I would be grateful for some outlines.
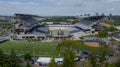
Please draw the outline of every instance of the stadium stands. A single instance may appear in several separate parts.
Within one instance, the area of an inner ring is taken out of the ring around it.
[[[43,31],[39,29],[35,29],[36,32],[44,33],[48,33],[45,31]]]
[[[22,37],[22,34],[26,34],[23,36],[35,36],[35,37],[40,34],[40,36],[42,35],[47,37],[45,37],[46,39],[53,38],[60,38],[60,37],[64,39],[67,38],[71,38],[77,40],[79,40],[79,37],[91,34],[92,31],[92,35],[95,30],[93,28],[91,29],[92,26],[98,23],[104,19],[104,16],[98,16],[84,17],[84,18],[80,20],[81,21],[75,24],[69,24],[66,22],[58,22],[60,23],[52,22],[48,22],[40,24],[39,23],[35,18],[34,20],[34,15],[20,14],[15,14],[15,16],[14,16],[16,21],[15,24],[14,33],[17,35],[21,35]],[[58,30],[58,33],[60,29],[64,35],[59,35],[59,32],[58,34],[56,33]],[[32,34],[34,35],[29,35]]]
[[[88,42],[102,42],[107,44],[111,44],[111,42],[107,39],[98,38],[94,37],[84,37],[83,41]]]
[[[99,38],[91,37],[85,37],[83,40],[86,42],[102,42],[103,40]]]
[[[91,28],[92,26],[100,22],[104,19],[104,16],[91,16],[93,17],[89,17],[81,19],[78,23],[75,24],[75,26],[83,29],[84,30]]]
[[[70,34],[72,34],[80,32],[82,30],[75,28],[73,28],[70,32]]]
[[[36,28],[35,31],[43,33],[48,33],[48,28],[46,27],[38,27],[40,28]]]
[[[18,19],[28,26],[30,28],[34,27],[39,25],[37,21],[37,20],[34,19],[32,15],[26,15],[20,14],[16,14],[17,18]]]

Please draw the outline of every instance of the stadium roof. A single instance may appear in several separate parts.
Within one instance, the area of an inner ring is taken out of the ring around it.
[[[104,19],[104,16],[92,16],[90,17],[86,17],[82,19],[77,23],[76,22],[75,26],[83,29],[83,30],[91,28],[92,26],[100,22]]]
[[[34,19],[34,15],[22,14],[15,14],[17,20],[19,20],[23,23],[26,24],[27,27],[32,28],[39,25],[37,20]]]

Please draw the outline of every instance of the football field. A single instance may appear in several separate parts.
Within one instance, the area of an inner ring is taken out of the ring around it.
[[[6,53],[10,53],[11,49],[13,49],[16,53],[20,54],[24,54],[25,52],[29,52],[33,55],[38,56],[54,56],[58,57],[59,55],[59,54],[56,48],[57,44],[58,43],[52,42],[34,42],[20,41],[7,41],[7,42],[0,44],[0,49],[1,49]],[[78,49],[83,50],[90,50],[94,53],[98,53],[97,54],[101,53],[102,48],[100,47],[92,47],[84,45],[82,42],[79,42],[79,46]],[[112,51],[108,49],[109,54],[111,51],[112,53]]]

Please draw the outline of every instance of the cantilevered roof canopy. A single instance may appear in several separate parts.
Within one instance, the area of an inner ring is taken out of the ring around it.
[[[102,21],[105,17],[106,16],[93,16],[89,17],[86,17],[82,19],[77,23],[76,22],[75,26],[80,28],[84,30],[87,29],[91,28],[92,26]]]

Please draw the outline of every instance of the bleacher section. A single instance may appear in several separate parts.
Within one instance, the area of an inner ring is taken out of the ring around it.
[[[16,14],[17,18],[18,19],[23,22],[23,23],[27,25],[27,27],[32,28],[39,25],[37,20],[34,19],[32,15],[28,15],[20,14]]]
[[[70,38],[78,40],[81,38],[78,38],[84,36],[88,35],[93,34],[94,30],[95,31],[93,28],[93,26],[100,22],[104,19],[104,16],[97,16],[85,17],[78,22],[79,23],[73,24],[69,24],[65,22],[56,23],[52,22],[47,22],[44,24],[45,23],[39,24],[39,23],[35,18],[34,20],[34,15],[20,14],[15,14],[14,18],[15,20],[15,29],[14,27],[15,34],[19,35],[18,38],[18,40],[20,36],[22,40],[22,36],[26,37],[24,36],[30,37],[32,36],[37,37],[48,38],[46,37],[50,38],[48,37],[53,38],[55,38],[55,39],[59,37],[60,39],[60,37],[61,36],[57,36],[61,34],[55,32],[59,31],[58,32],[60,31],[58,30],[62,30],[65,34],[63,37],[62,35],[61,38]],[[23,34],[25,35],[22,35]],[[52,34],[52,37],[51,36]]]
[[[44,33],[48,33],[48,31],[44,31],[44,29],[41,29],[39,28],[34,30],[37,32]]]
[[[83,29],[84,30],[91,28],[92,26],[100,22],[104,19],[104,16],[91,16],[93,17],[89,17],[81,19],[78,23],[75,24],[75,26]]]
[[[98,38],[94,37],[84,37],[83,41],[88,42],[102,42],[109,43],[111,42],[107,39]]]
[[[80,32],[81,30],[76,28],[72,28],[70,31],[70,34],[72,34]]]
[[[48,33],[48,31],[47,27],[44,27],[44,25],[40,25],[38,21],[35,19],[34,19],[33,15],[21,14],[16,14],[16,17],[14,17],[18,20],[16,21],[19,21],[18,26],[16,23],[16,25],[18,28],[22,29],[23,28],[27,28],[29,30],[26,32],[36,32],[43,33],[45,33],[43,34]],[[22,23],[21,28],[20,28],[20,24]]]
[[[79,37],[86,35],[86,33],[80,29],[76,27],[73,27],[69,29],[70,36],[71,35],[73,35],[73,37],[75,40],[79,40]]]

